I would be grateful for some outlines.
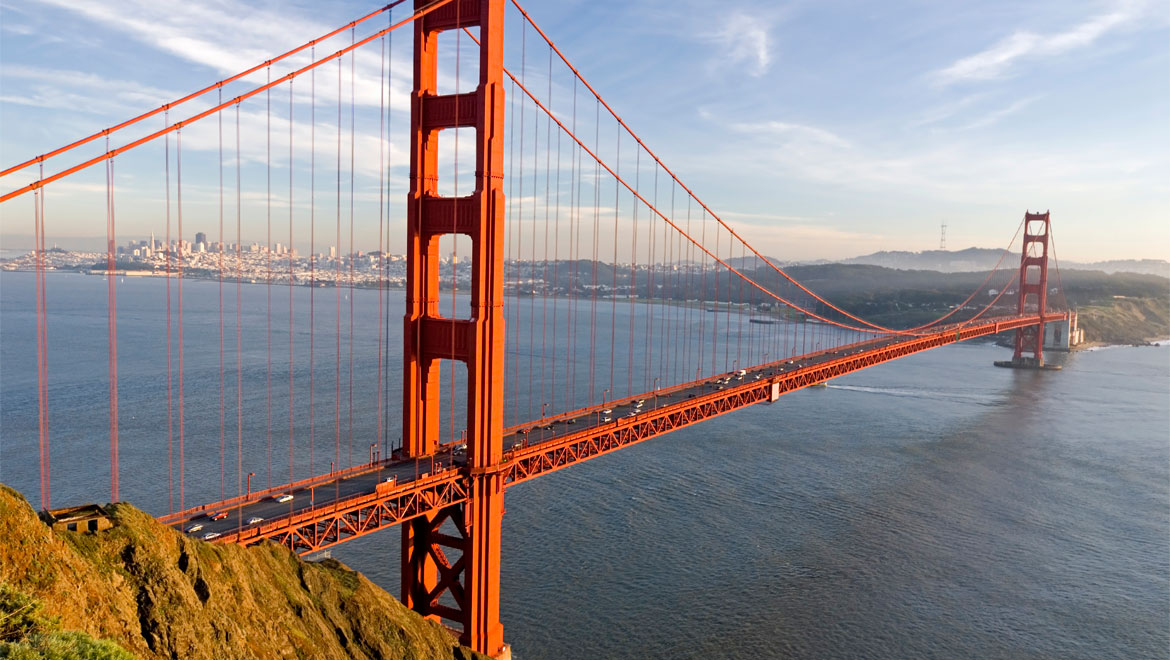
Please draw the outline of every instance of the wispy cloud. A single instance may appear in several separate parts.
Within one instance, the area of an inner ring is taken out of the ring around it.
[[[961,127],[960,130],[972,130],[986,127],[996,123],[1022,110],[1041,98],[1041,95],[1036,95],[1026,98],[1020,99],[1012,103],[1005,107],[987,113],[975,120]]]
[[[53,108],[94,113],[124,113],[145,107],[157,106],[178,95],[172,90],[166,90],[126,80],[116,80],[93,74],[73,70],[11,64],[4,67],[3,75],[10,85],[17,80],[27,87],[23,93],[3,95],[0,99],[5,102],[44,108]]]
[[[276,53],[328,32],[332,27],[299,17],[292,13],[237,5],[219,0],[197,3],[145,0],[126,0],[122,4],[78,3],[67,0],[36,0],[41,3],[74,13],[88,20],[114,30],[153,49],[211,69],[218,75],[232,75],[269,59]],[[382,59],[376,42],[353,53],[354,100],[358,105],[378,106],[382,100],[380,77]],[[391,70],[390,107],[400,110],[408,110],[410,83],[406,67]],[[338,88],[323,81],[336,80],[338,67],[326,65],[318,70],[317,76],[324,79],[317,85],[316,94],[319,101],[337,100]],[[309,63],[309,51],[305,51],[273,67],[271,74],[275,78]],[[315,46],[318,57],[349,44],[350,36],[348,32]],[[350,55],[342,63],[346,89],[341,91],[342,97],[349,97]],[[265,80],[266,72],[262,70],[247,79],[253,84]]]
[[[1145,184],[1158,176],[1158,160],[1135,156],[1115,145],[1083,146],[1073,155],[1066,153],[1037,153],[1021,146],[990,148],[978,138],[956,139],[963,131],[953,133],[955,139],[909,147],[900,143],[893,150],[871,141],[847,138],[833,131],[811,125],[772,121],[731,125],[738,137],[727,141],[729,151],[725,156],[705,155],[706,162],[733,168],[729,163],[750,162],[779,179],[829,185],[837,189],[863,192],[913,190],[914,195],[955,202],[983,204],[987,199],[1022,197],[1043,189],[1048,195],[1080,194],[1091,189],[1121,190]],[[1026,108],[1041,97],[1023,98],[972,121],[962,128],[972,130],[999,121]]]
[[[707,36],[719,48],[718,66],[746,64],[751,75],[760,76],[767,72],[773,60],[769,34],[770,20],[757,15],[750,15],[741,11],[733,11],[726,15],[718,29]]]
[[[1091,45],[1106,34],[1134,21],[1144,13],[1144,3],[1136,1],[1124,1],[1109,11],[1093,17],[1063,32],[1052,34],[1041,34],[1025,30],[1019,30],[984,50],[956,61],[946,68],[937,71],[931,76],[938,84],[947,85],[965,81],[994,79],[1006,74],[1020,59],[1050,57]]]
[[[839,148],[846,148],[851,147],[849,141],[830,131],[813,126],[779,121],[767,121],[748,123],[735,123],[730,126],[733,130],[743,133],[754,133],[763,135],[791,146],[798,146],[802,144],[811,143]]]

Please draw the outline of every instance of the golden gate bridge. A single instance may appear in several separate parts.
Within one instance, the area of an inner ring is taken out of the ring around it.
[[[499,615],[501,526],[506,489],[528,480],[832,378],[951,343],[1015,331],[1013,367],[1043,368],[1044,324],[1069,319],[1068,311],[1050,309],[1048,269],[1052,238],[1049,213],[1026,213],[998,265],[965,300],[929,323],[899,329],[874,323],[821,297],[755,249],[647,146],[518,3],[501,0],[399,0],[273,58],[165,105],[0,172],[10,191],[0,196],[8,223],[27,216],[35,231],[35,303],[40,505],[50,509],[53,482],[52,415],[70,414],[52,395],[48,240],[56,201],[80,193],[58,190],[64,182],[100,176],[94,213],[106,219],[106,281],[110,499],[121,498],[120,440],[129,420],[119,411],[118,272],[137,267],[165,279],[165,358],[167,512],[160,521],[209,541],[249,545],[269,539],[305,555],[396,525],[402,529],[402,598],[412,609],[461,629],[461,642],[490,655],[507,653]],[[192,276],[217,283],[217,384],[195,391],[188,388],[183,289]],[[118,248],[118,216],[153,217],[158,235],[132,254]],[[195,401],[219,413],[215,438],[186,434]],[[188,457],[218,454],[218,497],[204,474],[194,485]],[[372,287],[376,302],[374,329],[355,321],[356,291]],[[406,217],[406,256],[401,264],[391,255],[393,218]],[[401,373],[401,440],[392,442],[390,416]],[[413,32],[410,61],[395,57],[394,35]],[[215,223],[219,233],[191,242],[192,222]],[[378,249],[363,255],[354,248],[357,235],[377,235]],[[262,285],[263,297],[245,315],[244,288]],[[263,425],[252,430],[244,411],[263,409]],[[354,366],[376,359],[372,379]],[[404,294],[402,325],[391,317]],[[408,126],[392,118],[409,110]],[[245,236],[265,240],[245,248]],[[400,295],[394,273],[403,266]]]

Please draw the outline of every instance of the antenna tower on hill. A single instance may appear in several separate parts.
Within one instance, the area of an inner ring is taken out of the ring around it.
[[[941,224],[940,245],[939,243],[940,250],[946,250],[946,232],[947,226],[945,221]]]

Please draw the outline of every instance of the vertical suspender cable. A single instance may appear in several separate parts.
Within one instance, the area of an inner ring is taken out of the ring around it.
[[[658,265],[656,261],[656,241],[655,216],[651,213],[647,228],[649,245],[647,265],[648,269],[648,285],[646,329],[646,335],[648,339],[654,336],[653,331],[655,312],[654,297],[656,273]],[[645,373],[647,379],[660,380],[654,376],[653,363],[656,347],[652,344],[646,347]],[[657,192],[658,166],[655,164],[653,189],[654,203],[657,207]]]
[[[516,234],[517,245],[515,255],[518,279],[518,286],[524,282],[523,277],[527,270],[529,285],[531,281],[531,264],[526,268],[523,261],[523,248],[522,241],[524,234],[522,230],[524,218],[524,189],[525,175],[524,168],[525,146],[525,122],[526,116],[525,99],[521,98],[519,130],[519,161],[517,177]],[[522,398],[519,391],[520,370],[519,359],[521,353],[517,351],[513,391],[514,419],[519,422],[519,403]],[[526,38],[527,22],[522,23],[521,50],[521,86],[526,80],[527,63],[526,58]],[[519,337],[520,301],[515,300],[515,322],[517,326],[516,336]],[[530,380],[529,390],[527,394],[530,400],[532,371],[531,358],[529,355],[527,369]],[[528,339],[531,343],[531,333]]]
[[[592,227],[593,231],[592,248],[592,260],[590,328],[589,363],[589,402],[595,401],[596,392],[595,387],[595,376],[597,324],[597,296],[598,278],[597,274],[600,212],[600,164],[595,161],[592,185],[594,194]],[[595,99],[595,135],[594,150],[598,152],[600,147],[599,120],[600,102]]]
[[[534,115],[532,124],[533,132],[532,146],[533,150],[532,165],[532,215],[529,270],[532,287],[532,294],[529,298],[529,344],[535,348],[535,312],[537,291],[535,285],[537,257],[537,243],[536,238],[538,213],[539,147],[539,114],[538,107],[534,105]],[[529,390],[527,396],[529,403],[529,420],[536,417],[534,410],[539,408],[541,402],[537,400],[534,382],[534,373],[536,369],[534,350],[530,356],[529,379]],[[541,369],[541,381],[543,389],[544,375]]]
[[[548,376],[546,365],[547,327],[550,269],[548,254],[550,220],[551,182],[551,116],[546,121],[546,164],[544,218],[544,271],[542,292],[541,355],[541,417],[545,417],[547,400],[546,383]],[[552,52],[549,48],[548,81],[548,105],[552,108]],[[554,372],[552,380],[555,384],[555,362],[553,368]]]
[[[355,265],[354,248],[354,233],[355,141],[355,76],[354,51],[350,50],[350,66],[350,103],[351,107],[350,126],[350,186],[349,271],[348,286],[349,308],[348,393],[348,409],[349,465],[353,466],[353,377],[354,355],[354,272]],[[356,28],[351,28],[351,45],[356,43]]]
[[[115,252],[116,246],[115,227],[114,180],[114,159],[106,160],[107,194],[107,269],[108,299],[107,304],[109,383],[109,423],[110,457],[111,502],[119,502],[118,418],[117,345],[117,333],[116,280],[115,273],[116,263]],[[108,134],[106,140],[107,152],[109,149]]]
[[[185,354],[183,324],[183,251],[184,247],[183,232],[182,163],[181,129],[175,131],[176,145],[176,199],[177,221],[177,286],[178,296],[177,300],[178,312],[178,400],[179,422],[179,491],[180,495],[179,506],[180,510],[185,510],[185,400],[184,391],[185,379],[184,360]]]
[[[559,305],[557,301],[559,285],[559,252],[560,230],[561,188],[561,171],[562,167],[561,150],[562,131],[557,131],[557,162],[555,184],[556,189],[554,219],[553,260],[553,316],[552,333],[555,342],[560,342],[560,336],[557,331],[558,327]],[[552,406],[556,406],[556,362],[554,361],[552,385],[548,400]],[[551,68],[550,70],[550,107],[551,105]],[[567,375],[567,368],[564,374]]]
[[[220,500],[225,500],[225,442],[226,438],[225,415],[224,345],[223,306],[223,260],[224,238],[223,173],[223,115],[221,111],[217,114],[218,130],[217,168],[219,181],[218,194],[218,208],[219,234],[217,252],[218,310],[218,352],[220,452]],[[222,87],[218,92],[218,103],[222,105]]]
[[[386,316],[384,320],[386,349],[384,353],[387,362],[383,376],[386,380],[384,390],[387,401],[383,408],[384,420],[382,428],[387,435],[383,441],[389,455],[390,441],[390,406],[387,400],[390,396],[390,287],[386,287]],[[383,249],[383,263],[390,248],[390,222],[391,216],[390,171],[395,154],[388,143],[386,149],[386,245]],[[390,111],[393,100],[393,86],[387,82],[386,87],[386,135],[387,143],[393,135],[394,112]],[[394,67],[394,32],[386,34],[386,68],[388,75],[393,75]],[[386,13],[387,26],[394,22],[393,11]]]
[[[637,249],[638,227],[637,220],[640,201],[634,198],[632,204],[631,278],[630,289],[634,301],[640,298],[637,287],[637,272],[638,268]],[[642,306],[636,303],[630,305],[629,339],[627,373],[627,391],[633,394],[634,390],[633,380],[634,366],[634,341],[637,310]],[[635,151],[635,190],[640,190],[640,156],[642,149],[636,146]]]
[[[698,377],[705,361],[707,338],[705,331],[706,307],[707,303],[706,290],[707,255],[704,251],[701,256],[701,263],[699,295],[699,344],[698,348],[699,352],[696,378]],[[700,227],[700,243],[706,244],[705,235],[707,215],[705,208],[702,212]]]
[[[509,142],[508,166],[507,220],[509,226],[505,234],[506,253],[505,262],[505,279],[507,275],[508,264],[511,263],[513,276],[516,282],[513,286],[518,287],[518,264],[512,244],[512,238],[519,233],[515,210],[517,201],[513,194],[516,179],[515,170],[516,163],[515,150],[516,96],[514,79],[511,83],[508,138]],[[519,422],[517,413],[516,378],[512,375],[517,373],[518,354],[513,353],[514,358],[505,360],[505,396],[504,413],[507,418],[507,397],[512,400],[512,416],[510,422],[514,424]],[[512,303],[505,303],[505,323],[506,345],[516,347],[518,329],[515,317],[516,307],[515,296],[518,291],[513,291]]]
[[[618,228],[620,197],[620,182],[615,178],[613,242],[612,284],[610,293],[611,297],[611,329],[610,354],[610,373],[609,386],[612,394],[614,391],[615,358],[617,350],[616,339],[616,316],[618,256]],[[621,130],[620,126],[616,132],[616,152],[615,163],[620,177]],[[627,392],[628,395],[634,392]]]
[[[294,282],[295,278],[293,254],[294,248],[294,212],[293,208],[294,176],[294,143],[293,139],[294,103],[294,94],[293,79],[289,78],[289,112],[288,121],[289,151],[289,188],[288,197],[289,241],[286,250],[288,265],[288,354],[289,362],[288,385],[289,398],[288,409],[288,421],[289,483],[294,482],[294,413],[295,409],[294,372]]]
[[[337,58],[337,125],[336,148],[336,229],[335,240],[330,256],[334,261],[335,313],[335,453],[334,469],[340,469],[341,407],[341,373],[340,369],[341,363],[341,257],[340,253],[341,243],[341,154],[342,124],[342,58]]]
[[[266,401],[267,408],[266,441],[267,472],[266,479],[268,489],[272,487],[271,460],[272,420],[272,353],[271,344],[272,340],[271,317],[272,306],[271,293],[272,276],[271,261],[272,246],[271,225],[271,93],[270,88],[266,92],[266,172],[267,182],[266,203],[267,235],[265,248],[266,280]],[[268,78],[271,82],[271,70],[269,66]]]
[[[169,148],[170,136],[168,133],[164,138],[165,175],[166,189],[166,222],[164,251],[166,255],[165,267],[166,281],[166,317],[167,371],[167,412],[169,512],[174,513],[173,425],[172,324],[171,297],[171,262],[172,254],[170,237],[171,217],[170,190],[170,167]],[[164,114],[164,123],[169,125],[169,111]],[[152,244],[152,250],[158,247]]]
[[[384,35],[381,40],[379,87],[379,162],[378,169],[379,203],[378,217],[379,221],[378,250],[378,294],[377,373],[376,431],[375,440],[381,446],[383,439],[383,335],[384,293],[386,274],[386,261],[384,252],[385,192],[385,121],[386,39]]]
[[[569,286],[569,298],[567,326],[569,330],[568,372],[565,409],[570,410],[577,407],[577,369],[576,342],[578,321],[578,266],[577,262],[580,251],[580,220],[579,215],[580,193],[580,178],[579,174],[580,152],[579,146],[574,141],[573,150],[570,156],[570,181],[569,256],[572,268]],[[577,123],[577,82],[574,78],[572,106],[572,133],[576,133]]]
[[[51,509],[50,475],[51,461],[49,446],[49,427],[47,385],[47,336],[46,329],[47,321],[44,270],[44,213],[43,209],[44,189],[34,191],[34,240],[36,256],[35,289],[37,328],[38,427],[40,463],[40,503],[43,510]],[[43,178],[43,164],[41,164],[41,178]]]
[[[315,453],[315,291],[317,287],[316,278],[315,213],[315,147],[316,112],[315,95],[315,79],[316,67],[310,74],[310,202],[309,210],[310,220],[310,241],[308,254],[310,291],[309,296],[309,423],[309,475],[316,475],[314,464]],[[379,338],[379,375],[381,367],[381,342]],[[311,50],[311,61],[316,62],[314,46]]]
[[[243,437],[243,407],[242,364],[243,347],[242,336],[242,185],[242,157],[240,141],[240,113],[239,104],[236,104],[236,159],[236,287],[236,346],[237,441],[237,496],[243,493],[242,443]]]

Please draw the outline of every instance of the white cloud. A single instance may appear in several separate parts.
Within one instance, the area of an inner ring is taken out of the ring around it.
[[[1144,185],[1157,178],[1158,160],[1135,156],[1114,145],[1103,145],[1089,150],[1080,145],[1074,153],[1035,152],[1026,146],[990,148],[977,139],[953,140],[911,148],[899,143],[893,156],[877,145],[849,139],[831,131],[814,126],[777,121],[730,125],[742,138],[727,140],[728,153],[723,157],[707,154],[704,161],[726,169],[729,163],[750,162],[781,180],[816,183],[860,192],[885,194],[892,190],[913,191],[914,196],[981,205],[989,199],[1021,197],[1043,190],[1047,196],[1080,194],[1092,190],[1121,191]],[[1025,98],[965,126],[974,130],[1019,111],[1040,97]]]
[[[971,80],[990,80],[1004,75],[1018,60],[1031,57],[1049,57],[1091,45],[1106,34],[1139,18],[1143,12],[1143,2],[1123,1],[1110,11],[1094,17],[1064,32],[1046,35],[1024,30],[1020,30],[982,51],[958,60],[949,66],[934,73],[933,78],[939,83],[944,85]]]
[[[768,32],[770,25],[768,20],[760,16],[750,15],[740,11],[734,11],[727,14],[717,31],[709,35],[708,39],[716,44],[720,53],[711,61],[718,67],[746,63],[752,76],[760,76],[767,72],[772,62],[772,57]]]
[[[136,110],[140,112],[146,107],[153,108],[177,96],[175,92],[141,84],[133,81],[109,79],[98,75],[72,70],[10,64],[3,67],[3,76],[9,87],[15,79],[27,86],[24,93],[6,94],[0,99],[5,102],[37,107],[63,109],[93,113],[108,113],[123,114]]]
[[[43,3],[68,11],[129,36],[153,49],[211,69],[221,76],[233,75],[265,61],[284,51],[327,33],[336,27],[300,18],[289,12],[251,8],[217,0],[200,3],[147,0],[127,0],[123,3],[75,2],[68,0],[37,0]],[[355,104],[377,107],[380,102],[382,59],[379,42],[375,41],[353,52],[353,63],[346,54],[340,67],[343,80],[342,97],[348,101],[352,65]],[[400,111],[409,109],[410,67],[398,66],[391,71],[391,107]],[[336,101],[339,91],[337,84],[338,66],[330,61],[317,69],[316,95],[320,102]],[[275,64],[271,73],[274,79],[309,64],[310,49]],[[351,34],[347,31],[314,47],[319,59],[350,44]],[[386,25],[374,18],[355,34],[359,38]],[[267,71],[263,69],[246,78],[250,86],[267,80]],[[307,89],[307,75],[298,79],[297,85]],[[228,98],[244,90],[239,89],[224,95]]]

